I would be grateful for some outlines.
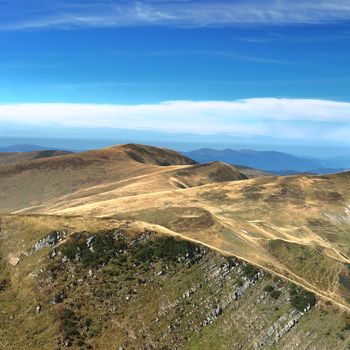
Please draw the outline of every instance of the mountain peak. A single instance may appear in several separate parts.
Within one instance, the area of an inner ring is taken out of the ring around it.
[[[192,165],[197,164],[197,162],[175,151],[169,149],[146,145],[130,143],[128,144],[123,144],[110,147],[104,150],[113,149],[122,151],[126,154],[132,159],[138,162],[143,163],[165,166],[170,165]]]

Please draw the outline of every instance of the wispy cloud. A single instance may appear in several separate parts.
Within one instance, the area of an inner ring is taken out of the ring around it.
[[[90,128],[101,127],[109,128],[142,129],[171,132],[187,132],[199,134],[211,134],[226,133],[242,136],[251,136],[255,135],[272,137],[277,136],[290,140],[334,140],[335,135],[339,136],[338,141],[349,142],[348,133],[341,132],[350,122],[350,103],[324,100],[298,99],[257,98],[244,100],[230,101],[169,101],[156,104],[126,105],[51,103],[35,104],[14,104],[0,105],[0,124],[13,122],[25,125],[41,126],[86,127]]]
[[[293,60],[295,61],[260,56],[243,54],[229,51],[205,50],[185,50],[183,51],[153,51],[138,53],[138,55],[161,56],[189,56],[193,55],[200,56],[210,56],[223,58],[231,60],[250,62],[256,63],[273,64],[285,64],[308,63],[304,61]],[[131,53],[126,53],[129,55]]]
[[[264,1],[252,0],[229,1],[225,0],[211,1],[162,1],[157,0],[131,1],[111,1],[85,2],[78,0],[58,0],[50,2],[37,1],[30,4],[30,9],[24,4],[17,6],[22,1],[18,0],[9,3],[0,16],[1,21],[0,30],[21,30],[47,28],[71,29],[76,28],[138,26],[161,25],[186,27],[225,26],[251,24],[271,25],[276,24],[309,24],[334,22],[350,20],[350,4],[348,0],[335,0],[331,1],[319,0],[306,0],[284,1],[268,0]]]

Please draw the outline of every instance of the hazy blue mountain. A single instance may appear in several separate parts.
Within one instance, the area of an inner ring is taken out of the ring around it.
[[[312,172],[316,170],[322,172],[322,169],[327,168],[327,172],[340,171],[339,166],[335,167],[332,163],[317,159],[300,157],[285,153],[273,151],[238,150],[229,149],[221,150],[206,148],[201,149],[188,152],[184,152],[184,154],[192,159],[202,163],[217,161],[251,167],[268,171],[281,172],[279,171],[298,172]]]
[[[29,144],[18,144],[14,145],[11,145],[3,147],[0,147],[0,152],[4,153],[11,152],[29,152],[45,150],[64,150],[62,149],[61,149],[53,147],[46,147],[37,145]]]
[[[44,150],[48,149],[48,148],[36,145],[28,144],[16,144],[18,145],[13,145],[2,147],[0,147],[0,152],[28,152]]]
[[[335,157],[327,158],[326,161],[328,162],[342,167],[349,168],[350,168],[350,157],[344,156],[337,156],[339,157]]]
[[[273,174],[284,176],[292,175],[296,175],[304,173],[315,174],[321,175],[322,174],[326,174],[337,173],[342,172],[346,170],[345,168],[317,168],[319,169],[315,169],[307,171],[284,170],[276,171],[269,171]]]

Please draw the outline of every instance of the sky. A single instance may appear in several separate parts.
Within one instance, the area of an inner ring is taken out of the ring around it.
[[[82,140],[73,144],[79,148],[93,148],[121,142],[140,142],[174,147],[183,150],[208,146],[215,148],[227,147],[282,150],[287,152],[314,156],[347,155],[350,149],[350,5],[348,0],[319,1],[247,0],[216,1],[192,0],[165,1],[161,0],[125,1],[119,0],[0,0],[0,145],[29,142],[64,145],[64,140]]]

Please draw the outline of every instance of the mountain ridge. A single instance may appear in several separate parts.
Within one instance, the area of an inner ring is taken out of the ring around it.
[[[327,168],[336,170],[340,170],[341,166],[334,165],[334,162],[320,160],[315,158],[311,158],[295,156],[287,153],[274,151],[259,151],[243,149],[241,150],[237,150],[229,149],[219,150],[208,148],[201,149],[182,153],[201,163],[205,163],[209,161],[222,161],[231,164],[236,164],[242,166],[246,166],[260,169],[264,171],[291,171],[302,172],[309,171],[311,172],[320,169]]]
[[[343,341],[349,341],[350,307],[350,205],[350,172],[322,175],[305,174],[281,177],[247,169],[255,178],[248,178],[239,169],[222,162],[199,164],[175,151],[136,144],[123,144],[99,150],[24,161],[17,164],[0,165],[0,227],[0,319],[5,325],[0,331],[1,338],[9,345],[16,333],[16,343],[31,348],[51,349],[54,338],[58,348],[71,347],[76,350],[88,344],[96,348],[110,348],[112,342],[125,348],[137,349],[145,342],[154,348],[168,343],[182,349],[212,349],[219,329],[224,336],[223,348],[241,349],[243,343],[248,350],[279,348],[289,350],[291,344],[302,344],[299,349],[342,349]],[[327,336],[318,332],[325,317],[330,324]],[[37,336],[39,322],[51,325]],[[245,335],[238,339],[232,336],[233,329]],[[246,341],[247,328],[255,337]],[[310,344],[308,332],[318,336]],[[245,315],[243,329],[240,314]]]
[[[0,165],[11,165],[21,163],[25,161],[29,161],[38,159],[54,157],[70,154],[73,153],[68,151],[50,150],[38,150],[40,151],[20,152],[0,152]]]
[[[0,189],[4,187],[2,204],[0,207],[2,211],[22,210],[26,202],[30,208],[34,205],[41,205],[45,202],[53,201],[61,197],[66,199],[79,196],[81,192],[95,194],[103,188],[108,192],[114,191],[117,196],[124,196],[128,193],[131,195],[145,193],[152,191],[167,190],[179,188],[185,188],[212,182],[244,179],[246,177],[233,167],[222,163],[213,163],[209,165],[201,165],[177,152],[163,148],[131,144],[124,144],[103,149],[70,154],[44,159],[39,159],[27,161],[17,164],[0,165]],[[23,192],[23,185],[28,190]],[[41,191],[44,187],[46,191]]]
[[[320,176],[304,174],[284,177],[272,176],[248,179],[232,166],[218,162],[206,164],[198,164],[174,151],[133,144],[115,146],[110,148],[25,162],[21,165],[0,166],[0,209],[2,213],[94,217],[114,217],[119,220],[135,220],[162,227],[173,235],[197,242],[253,263],[288,279],[345,308],[349,308],[350,289],[346,287],[350,276],[347,267],[350,263],[350,249],[347,232],[350,228],[349,206],[350,188],[346,185],[350,172]],[[317,271],[316,266],[323,268]],[[21,167],[21,171],[13,171]]]
[[[4,146],[0,147],[0,153],[3,152],[3,153],[12,152],[10,153],[17,152],[25,152],[42,151],[46,150],[65,151],[71,151],[69,150],[53,147],[47,147],[38,145],[30,144],[16,144],[14,145]]]

